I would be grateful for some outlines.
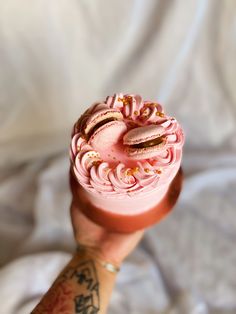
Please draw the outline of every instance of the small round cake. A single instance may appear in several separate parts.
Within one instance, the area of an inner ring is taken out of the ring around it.
[[[175,118],[167,115],[160,104],[155,102],[142,100],[141,96],[129,94],[115,94],[114,96],[110,96],[103,102],[93,104],[79,119],[73,127],[70,152],[71,160],[71,173],[73,185],[72,190],[75,198],[79,203],[78,207],[92,220],[109,229],[121,232],[129,232],[144,228],[160,220],[168,211],[163,202],[173,180],[176,176],[180,167],[184,137],[182,128]]]

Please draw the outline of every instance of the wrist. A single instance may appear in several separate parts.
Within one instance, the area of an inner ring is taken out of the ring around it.
[[[99,243],[94,245],[94,243],[90,243],[90,241],[78,241],[76,238],[77,249],[80,248],[84,248],[87,252],[91,254],[95,257],[106,261],[111,263],[117,266],[118,267],[120,267],[124,259],[123,256],[125,257],[125,255],[119,254],[118,246],[113,243],[108,242],[104,241],[103,243]]]
[[[104,254],[100,249],[93,247],[92,247],[79,244],[78,243],[75,255],[78,255],[79,257],[83,256],[85,258],[91,258],[95,261],[101,266],[108,271],[115,274],[119,272],[121,264],[121,262],[119,262],[109,257],[109,254]]]

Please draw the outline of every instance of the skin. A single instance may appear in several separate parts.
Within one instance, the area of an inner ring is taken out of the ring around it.
[[[114,286],[117,274],[109,271],[102,265],[103,261],[111,263],[117,267],[120,267],[123,261],[135,247],[142,237],[144,231],[140,231],[130,234],[121,234],[108,231],[92,222],[79,211],[80,203],[75,204],[75,200],[72,200],[71,209],[71,216],[75,239],[76,243],[82,248],[73,254],[72,258],[59,275],[51,287],[31,314],[73,314],[77,313],[86,314],[105,313],[108,305],[112,290]]]

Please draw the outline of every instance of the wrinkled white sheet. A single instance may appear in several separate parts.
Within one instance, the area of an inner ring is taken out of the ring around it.
[[[160,224],[148,230],[141,244],[124,264],[112,297],[109,313],[154,314],[236,314],[236,308],[236,130],[236,73],[235,0],[213,1],[208,0],[188,1],[135,0],[131,1],[102,0],[96,1],[35,1],[0,0],[0,228],[0,260],[2,267],[0,271],[0,314],[24,314],[29,313],[69,258],[74,246],[68,210],[70,199],[68,184],[68,155],[65,150],[69,142],[69,131],[74,120],[91,102],[115,91],[138,92],[148,98],[160,99],[165,105],[166,110],[176,116],[182,123],[187,134],[183,165],[186,175],[183,192],[174,212]]]

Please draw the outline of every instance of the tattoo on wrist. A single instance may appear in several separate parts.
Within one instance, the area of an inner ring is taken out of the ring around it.
[[[58,279],[54,285],[55,289],[53,287],[48,293],[47,298],[48,298],[47,302],[41,302],[31,314],[65,314],[69,313],[82,314],[95,314],[99,313],[100,307],[99,283],[98,281],[96,268],[93,260],[88,260],[78,264],[74,267],[68,268]],[[74,283],[80,287],[80,293],[77,295],[74,294]],[[72,300],[73,300],[74,312],[69,311],[69,308]],[[68,280],[70,283],[69,285]]]
[[[84,292],[77,295],[74,299],[75,309],[75,313],[82,314],[97,314],[100,308],[99,288],[99,284],[96,270],[95,265],[93,260],[89,260],[80,264],[75,268],[69,269],[66,275],[71,279],[76,280],[77,284],[84,287]]]

